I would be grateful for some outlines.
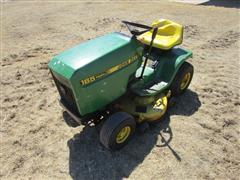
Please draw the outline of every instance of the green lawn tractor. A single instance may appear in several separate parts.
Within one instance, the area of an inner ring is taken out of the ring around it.
[[[100,141],[107,149],[116,150],[121,148],[127,143],[134,133],[137,125],[139,126],[159,120],[166,112],[170,99],[183,93],[188,87],[191,81],[193,74],[193,66],[185,61],[192,56],[191,52],[175,46],[182,44],[183,34],[183,27],[176,23],[165,19],[161,19],[153,22],[150,26],[131,22],[123,21],[132,35],[130,36],[117,32],[107,34],[88,41],[78,45],[59,54],[52,58],[48,65],[60,95],[60,104],[63,108],[78,125],[95,126],[100,127]]]

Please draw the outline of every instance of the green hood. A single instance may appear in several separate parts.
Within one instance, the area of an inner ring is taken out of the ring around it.
[[[87,65],[101,59],[101,57],[102,57],[129,43],[131,39],[127,36],[123,35],[119,33],[110,33],[105,35],[85,42],[67,50],[59,54],[52,58],[48,65],[51,70],[58,74],[59,74],[67,79],[70,79],[76,70],[78,70]]]

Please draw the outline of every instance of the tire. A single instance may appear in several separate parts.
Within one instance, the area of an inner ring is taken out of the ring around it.
[[[117,150],[121,148],[128,143],[135,131],[136,125],[135,119],[132,116],[125,112],[118,112],[113,114],[104,122],[104,123],[100,131],[100,142],[107,148],[111,150]],[[119,140],[119,136],[118,136],[122,129],[123,130],[124,130],[127,129],[128,135],[127,137],[123,137],[127,139],[121,139],[124,141],[120,142]],[[130,128],[130,133],[129,131]],[[117,141],[118,139],[118,143]]]
[[[189,63],[188,62],[184,62],[178,71],[170,87],[172,97],[173,96],[177,96],[185,92],[188,87],[190,84],[193,76],[194,70],[193,66]],[[187,77],[188,80],[187,81],[184,85],[185,86],[181,86],[184,84],[182,84],[186,76],[190,76],[189,78]]]
[[[80,126],[80,124],[75,121],[66,111],[63,111],[62,115],[64,120],[69,127],[73,127],[74,128]]]

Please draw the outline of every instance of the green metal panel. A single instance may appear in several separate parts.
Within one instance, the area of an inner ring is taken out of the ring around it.
[[[63,52],[52,59],[49,64],[49,68],[58,76],[67,80],[69,86],[73,91],[74,96],[79,112],[82,116],[86,114],[100,110],[113,101],[125,93],[129,79],[135,72],[137,68],[141,65],[141,61],[142,46],[134,39],[119,33],[111,33],[86,42]],[[104,74],[101,78],[95,79],[90,83],[84,85],[80,83],[83,80],[101,75],[107,71],[111,72]],[[132,57],[134,57],[134,61],[130,61]]]
[[[177,72],[180,67],[184,62],[188,58],[192,56],[192,52],[188,51],[184,49],[179,48],[175,48],[170,51],[159,57],[160,61],[160,64],[156,70],[156,72],[155,79],[156,77],[159,81],[163,81],[167,83],[167,87],[166,85],[165,88],[169,87],[175,76]]]
[[[49,68],[56,72],[57,72],[66,78],[69,79],[72,77],[73,73],[89,64],[96,62],[93,68],[99,68],[97,62],[98,64],[99,59],[109,54],[110,53],[115,51],[121,47],[127,45],[130,41],[132,42],[130,43],[135,42],[134,44],[136,44],[136,41],[132,41],[131,40],[130,37],[123,35],[119,33],[109,33],[109,34],[87,41],[65,51],[54,57],[53,58],[49,63]],[[109,62],[109,66],[113,65],[115,61],[116,57]],[[132,50],[136,49],[136,45],[132,46]],[[87,77],[88,73],[87,72],[86,74],[81,74]],[[95,69],[91,70],[95,72]]]

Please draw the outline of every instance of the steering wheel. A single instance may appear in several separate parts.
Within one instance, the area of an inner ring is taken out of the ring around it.
[[[144,71],[147,64],[147,62],[151,53],[153,44],[153,42],[157,34],[158,28],[156,27],[151,27],[146,25],[130,22],[126,21],[122,21],[127,27],[131,33],[134,37],[137,36],[138,36],[148,31],[153,30],[150,44],[149,45],[147,56],[146,56],[142,70],[140,78],[144,77],[143,76]],[[134,28],[137,28],[135,27],[140,28],[145,29],[141,31],[140,31]]]
[[[146,25],[145,25],[132,22],[126,21],[122,21],[127,27],[133,36],[138,36],[144,33],[153,29],[154,28]],[[135,28],[138,28],[145,29],[141,31]]]

